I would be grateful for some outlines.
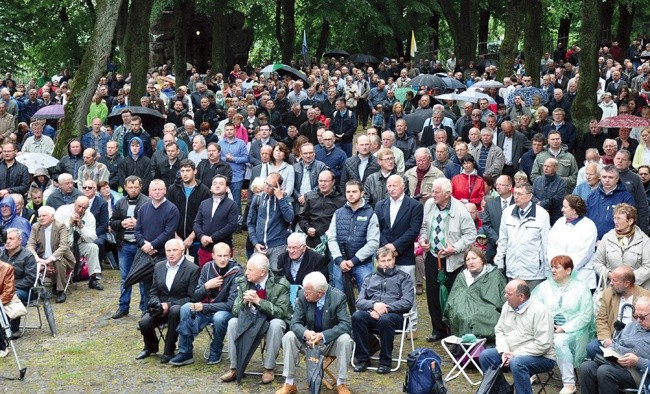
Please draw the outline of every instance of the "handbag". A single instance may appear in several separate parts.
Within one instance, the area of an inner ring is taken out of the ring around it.
[[[21,301],[15,293],[10,302],[6,305],[4,305],[4,309],[7,316],[11,319],[15,319],[27,315],[27,310]]]
[[[510,394],[514,393],[513,385],[509,384],[506,380],[500,366],[496,367],[492,366],[483,373],[483,379],[476,393],[477,394]]]

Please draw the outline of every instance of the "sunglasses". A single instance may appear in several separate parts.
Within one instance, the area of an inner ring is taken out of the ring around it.
[[[90,190],[95,188],[91,186],[90,186],[83,186],[84,191],[85,190]]]
[[[639,315],[637,314],[633,315],[633,318],[636,320],[640,320],[638,321],[643,322],[650,314],[650,313],[648,313],[644,315]]]

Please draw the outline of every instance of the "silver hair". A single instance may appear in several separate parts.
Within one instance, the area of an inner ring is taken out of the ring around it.
[[[302,284],[303,288],[310,284],[314,291],[326,292],[328,288],[328,284],[327,280],[323,274],[319,271],[311,272],[304,277]]]

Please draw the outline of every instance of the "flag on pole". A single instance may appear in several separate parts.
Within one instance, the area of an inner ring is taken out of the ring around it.
[[[307,67],[310,67],[310,59],[308,47],[307,45],[306,32],[307,31],[303,30],[303,38],[301,52],[303,59],[304,62]]]
[[[410,57],[413,58],[414,58],[417,52],[417,45],[415,39],[414,32],[412,29],[412,34],[410,48]]]

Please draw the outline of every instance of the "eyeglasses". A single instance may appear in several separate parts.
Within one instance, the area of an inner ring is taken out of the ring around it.
[[[638,321],[643,322],[650,314],[650,313],[646,313],[648,314],[641,315],[637,314],[633,315],[633,318],[636,320],[640,320]]]
[[[83,186],[83,189],[86,190],[91,190],[95,188],[96,187],[88,186]]]

